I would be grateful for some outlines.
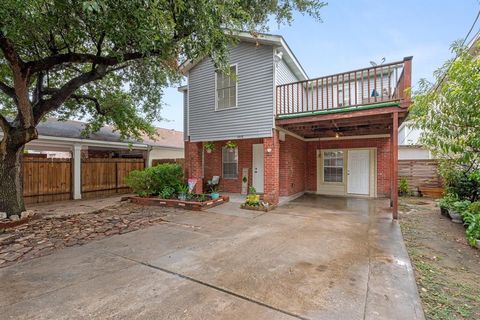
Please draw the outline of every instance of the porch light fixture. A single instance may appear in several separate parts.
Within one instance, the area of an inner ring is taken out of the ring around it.
[[[271,153],[272,151],[272,149],[271,148],[267,148],[266,152],[267,150],[267,153]]]
[[[339,138],[339,134],[338,131],[335,135],[335,138],[338,139]]]

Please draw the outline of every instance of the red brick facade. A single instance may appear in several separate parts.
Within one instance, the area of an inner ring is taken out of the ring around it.
[[[377,196],[390,196],[391,182],[391,145],[390,138],[375,138],[371,139],[362,139],[340,140],[316,141],[307,142],[307,161],[308,173],[306,181],[307,185],[305,190],[310,191],[315,191],[317,187],[317,155],[316,150],[323,149],[334,149],[357,148],[377,148]]]
[[[285,141],[280,141],[280,196],[286,196],[295,194],[306,190],[306,186],[307,168],[306,164],[307,154],[307,143],[292,136],[286,134]]]
[[[285,135],[285,141],[279,141],[278,132],[274,130],[273,136],[261,139],[253,139],[235,140],[238,146],[238,177],[234,179],[222,179],[222,148],[227,141],[221,141],[215,142],[215,150],[211,153],[202,150],[202,143],[195,143],[185,142],[186,163],[185,168],[187,178],[193,177],[199,179],[196,191],[201,193],[201,186],[203,182],[217,175],[221,177],[220,182],[220,191],[236,193],[240,193],[242,186],[242,169],[249,168],[249,186],[252,181],[252,144],[264,144],[264,199],[272,203],[278,203],[279,196],[286,196],[305,191],[315,192],[317,184],[317,149],[371,148],[377,148],[377,196],[386,196],[390,195],[391,159],[391,147],[390,138],[357,139],[345,140],[313,141],[306,142],[289,135]],[[202,152],[204,164],[202,177]]]

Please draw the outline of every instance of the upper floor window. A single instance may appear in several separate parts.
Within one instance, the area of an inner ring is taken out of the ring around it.
[[[216,74],[216,110],[221,110],[236,107],[237,105],[237,84],[236,80],[237,70],[237,65],[231,65],[230,68],[230,74],[226,74],[222,72],[218,71]]]

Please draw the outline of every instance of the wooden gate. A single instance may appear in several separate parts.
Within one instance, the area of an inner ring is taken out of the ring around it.
[[[117,193],[127,193],[130,191],[124,181],[124,179],[131,171],[144,169],[145,163],[143,159],[115,159],[93,158],[82,159],[82,175],[81,179],[82,183],[82,198],[93,198],[111,195]]]
[[[25,204],[66,200],[71,199],[72,189],[72,163],[71,159],[58,159],[36,158],[25,158],[22,160],[23,180],[23,192]]]
[[[443,185],[442,180],[438,172],[438,162],[435,160],[398,160],[398,172],[399,180],[406,177],[409,187],[410,191],[412,191],[423,188],[442,188]]]

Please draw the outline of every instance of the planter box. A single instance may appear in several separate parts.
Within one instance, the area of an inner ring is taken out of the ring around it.
[[[452,222],[461,224],[462,222],[463,224],[463,219],[461,215],[455,212],[451,211],[449,211],[449,215],[452,220]]]
[[[449,211],[447,208],[440,207],[440,211],[441,215],[445,217],[450,218]]]
[[[244,204],[242,204],[241,207],[243,209],[255,211],[258,211],[267,212],[272,210],[275,209],[275,206],[270,204],[268,208],[261,206],[252,206]]]
[[[188,210],[199,211],[205,210],[222,204],[229,201],[229,196],[220,196],[218,199],[214,200],[209,199],[209,200],[201,202],[195,201],[184,201],[176,199],[163,199],[156,197],[142,197],[134,196],[129,198],[131,202],[147,206],[156,206],[171,207],[180,208]]]

